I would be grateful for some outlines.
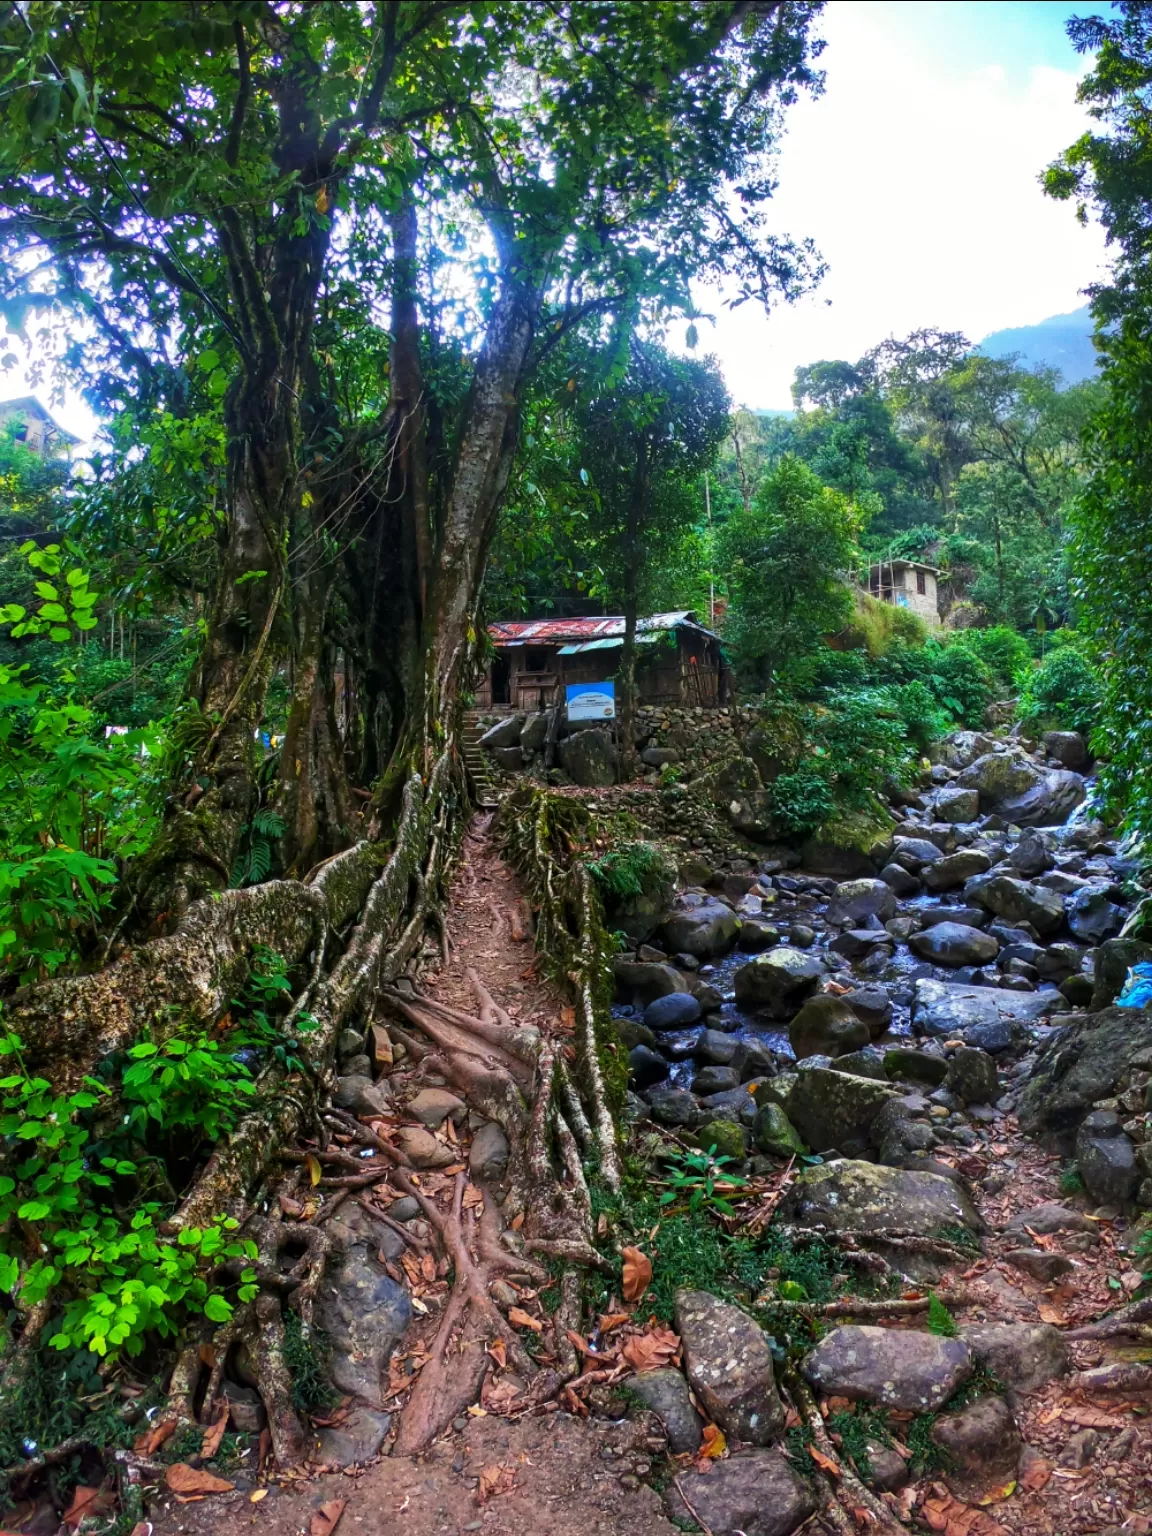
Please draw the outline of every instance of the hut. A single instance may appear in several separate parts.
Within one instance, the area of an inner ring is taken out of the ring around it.
[[[910,610],[930,625],[939,626],[941,622],[938,605],[938,569],[924,563],[903,559],[880,561],[869,568],[866,590],[879,601]]]

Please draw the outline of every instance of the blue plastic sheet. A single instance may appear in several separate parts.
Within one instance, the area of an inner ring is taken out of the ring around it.
[[[1130,968],[1123,988],[1117,1002],[1117,1006],[1138,1009],[1152,1006],[1152,962],[1141,962]]]

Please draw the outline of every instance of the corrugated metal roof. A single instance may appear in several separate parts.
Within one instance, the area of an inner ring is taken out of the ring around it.
[[[602,616],[500,622],[489,625],[489,634],[496,646],[530,643],[557,644],[588,641],[623,635],[626,622],[622,616]],[[651,615],[638,619],[638,631],[668,631],[683,627],[717,638],[697,621],[694,612],[687,610]]]
[[[592,651],[615,649],[623,646],[624,638],[620,636],[609,636],[594,640],[567,644],[559,648],[558,655],[574,655]],[[638,644],[649,644],[658,643],[660,632],[652,631],[638,634],[636,638]]]

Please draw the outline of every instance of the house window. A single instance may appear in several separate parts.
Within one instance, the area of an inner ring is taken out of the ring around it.
[[[924,572],[916,571],[916,590],[919,595],[926,595],[926,577]]]
[[[542,672],[548,669],[550,659],[548,650],[539,648],[528,648],[525,654],[525,670],[529,672]]]

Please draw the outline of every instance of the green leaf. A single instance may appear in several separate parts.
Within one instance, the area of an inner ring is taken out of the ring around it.
[[[927,1331],[941,1337],[955,1337],[958,1333],[957,1324],[949,1311],[934,1293],[930,1293],[926,1325]]]
[[[231,1304],[223,1297],[218,1294],[212,1294],[206,1300],[204,1306],[204,1313],[212,1321],[224,1323],[229,1320],[233,1312]]]
[[[19,1267],[17,1259],[7,1254],[0,1254],[0,1291],[10,1293],[16,1284],[19,1276]]]

